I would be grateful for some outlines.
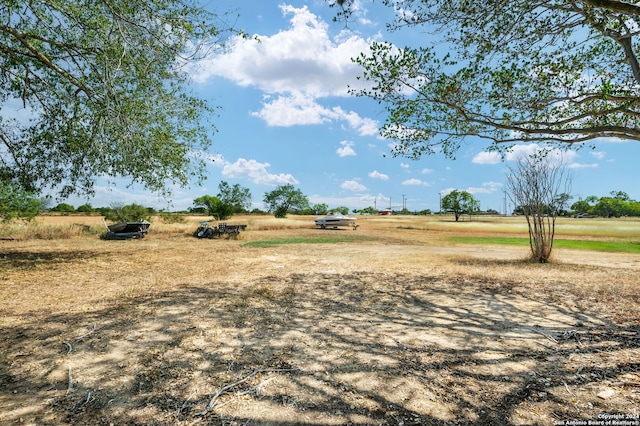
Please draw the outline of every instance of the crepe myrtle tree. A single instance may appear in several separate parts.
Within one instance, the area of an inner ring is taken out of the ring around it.
[[[559,155],[552,155],[543,150],[533,155],[523,157],[517,160],[515,166],[509,168],[506,185],[508,194],[513,204],[520,207],[527,221],[531,254],[531,259],[540,263],[546,263],[550,261],[554,240],[556,219],[559,213],[565,209],[570,198],[571,176],[567,171],[566,164]]]
[[[263,201],[267,207],[267,211],[274,214],[276,218],[285,218],[287,214],[293,211],[298,212],[309,208],[309,201],[306,195],[304,195],[300,189],[296,189],[292,184],[280,185],[272,191],[265,193]]]
[[[465,191],[454,190],[442,198],[442,209],[447,212],[454,213],[455,221],[458,222],[461,215],[466,214],[472,214],[478,212],[480,207],[479,203],[469,192]]]
[[[575,148],[602,137],[640,141],[640,64],[637,57],[638,44],[636,38],[640,24],[640,3],[612,0],[515,0],[511,1],[381,0],[382,4],[393,8],[395,18],[387,24],[391,30],[435,33],[419,46],[399,47],[387,42],[374,42],[368,51],[353,59],[364,68],[362,89],[353,89],[354,94],[371,98],[382,104],[388,113],[380,135],[397,141],[393,154],[416,158],[424,154],[442,153],[453,159],[463,140],[470,138],[500,151],[517,142],[537,142]],[[335,18],[349,23],[357,0],[325,0],[339,11]]]
[[[31,192],[51,191],[62,199],[71,194],[92,195],[97,177],[110,178],[122,177],[162,195],[170,195],[171,183],[183,186],[204,179],[205,161],[197,153],[202,152],[210,145],[213,126],[210,120],[216,109],[188,90],[189,71],[199,61],[221,47],[229,36],[239,33],[226,24],[227,16],[204,10],[198,0],[132,0],[124,1],[38,0],[12,0],[0,2],[0,105],[10,109],[20,109],[22,118],[0,115],[0,181],[9,182]]]

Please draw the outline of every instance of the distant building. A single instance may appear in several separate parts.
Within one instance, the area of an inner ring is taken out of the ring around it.
[[[385,209],[381,211],[378,213],[381,215],[392,215],[392,210],[388,209]]]

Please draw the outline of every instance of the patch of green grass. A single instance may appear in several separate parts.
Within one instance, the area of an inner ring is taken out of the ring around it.
[[[336,236],[331,237],[318,237],[310,238],[300,237],[280,238],[267,240],[247,242],[243,245],[251,247],[266,247],[278,245],[299,244],[328,244],[344,242],[351,242],[358,239],[354,237]]]
[[[640,253],[640,241],[635,242],[627,241],[606,241],[584,240],[576,240],[554,239],[554,247],[559,248],[609,252],[634,253]],[[447,240],[457,243],[497,245],[529,246],[529,238],[501,237],[451,237]]]

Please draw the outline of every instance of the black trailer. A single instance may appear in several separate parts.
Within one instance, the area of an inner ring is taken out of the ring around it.
[[[200,225],[194,233],[195,238],[206,238],[210,239],[219,238],[225,236],[228,238],[236,239],[242,230],[246,229],[247,225],[229,225],[225,223],[220,223],[216,226],[209,225],[209,222],[200,222]]]

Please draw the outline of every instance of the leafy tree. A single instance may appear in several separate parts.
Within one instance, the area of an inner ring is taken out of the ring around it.
[[[59,203],[59,204],[50,210],[53,212],[68,213],[72,213],[76,211],[75,207],[69,204],[65,203]]]
[[[602,197],[594,207],[591,210],[592,213],[596,215],[608,218],[611,217],[620,217],[628,214],[628,210],[629,204],[627,200],[616,197]]]
[[[233,211],[232,213],[240,213],[248,211],[251,205],[251,200],[252,196],[250,190],[235,183],[232,187],[225,181],[221,181],[218,186],[219,192],[217,196],[222,203],[230,205]]]
[[[20,120],[4,117],[0,118],[0,181],[18,183],[22,188],[33,191],[56,187],[61,198],[73,193],[92,195],[96,176],[125,177],[154,191],[167,195],[170,182],[185,186],[194,178],[203,179],[204,161],[193,154],[209,147],[212,125],[207,121],[213,108],[187,90],[188,67],[205,56],[234,32],[224,24],[225,17],[204,10],[197,0],[62,1],[56,0],[13,0],[0,3],[0,104],[16,103],[21,106],[28,118]]]
[[[528,225],[531,253],[531,259],[544,264],[550,260],[554,242],[556,218],[558,214],[564,207],[569,198],[571,179],[567,173],[565,163],[560,160],[549,159],[544,151],[539,153],[519,159],[514,167],[510,167],[506,185],[512,202],[516,205],[521,206]]]
[[[593,207],[585,200],[579,200],[571,205],[571,209],[574,213],[581,214],[585,214],[589,212],[589,210]]]
[[[602,197],[590,196],[571,205],[571,209],[576,213],[585,213],[605,217],[640,216],[640,211],[639,202],[631,199],[627,193],[620,191],[611,191],[609,197]]]
[[[637,217],[640,216],[640,202],[636,201],[630,201],[629,204],[627,212],[628,215]]]
[[[213,196],[208,195],[204,195],[195,199],[193,204],[197,207],[201,207],[205,208],[208,214],[212,216],[216,220],[225,220],[232,216],[234,209],[232,204],[223,202],[220,198]]]
[[[469,192],[465,191],[454,190],[442,198],[442,209],[449,212],[453,213],[455,217],[455,221],[457,222],[462,214],[471,214],[479,211],[479,203]]]
[[[163,222],[163,223],[168,224],[185,223],[186,221],[184,215],[174,212],[169,212],[165,211],[160,213],[160,216]]]
[[[383,4],[394,7],[396,19],[388,24],[392,30],[412,29],[435,34],[433,45],[398,48],[387,42],[375,42],[368,53],[360,55],[356,60],[364,69],[364,77],[370,88],[356,91],[357,95],[373,98],[386,108],[389,116],[381,130],[382,136],[398,141],[393,154],[415,157],[440,152],[453,158],[464,138],[473,136],[489,142],[494,149],[516,142],[550,142],[570,147],[602,137],[640,140],[640,65],[637,58],[637,43],[632,43],[640,21],[640,4],[615,0],[562,1],[558,0],[533,1],[527,0],[462,2],[443,0],[424,1],[420,0],[382,0]],[[326,0],[332,5],[340,6],[338,18],[349,19],[355,0]],[[447,42],[449,48],[442,49],[442,42]]]
[[[318,204],[314,204],[310,209],[310,214],[315,215],[325,215],[329,212],[328,205],[324,203],[320,203]]]
[[[80,205],[76,210],[77,212],[84,213],[92,213],[96,210],[91,206],[92,205],[87,203],[87,204]]]
[[[378,214],[378,212],[374,207],[370,206],[360,210],[360,213],[365,214],[369,214],[373,215]]]
[[[620,191],[611,191],[610,193],[611,197],[625,202],[631,201],[630,197],[629,196],[626,192]]]
[[[13,184],[5,184],[0,181],[0,217],[4,221],[10,221],[14,219],[24,219],[30,221],[42,211],[44,207],[44,202],[36,197],[33,193],[24,190]]]
[[[275,190],[265,193],[263,201],[267,207],[268,213],[274,213],[275,217],[280,218],[284,218],[289,213],[293,211],[301,211],[309,207],[309,202],[307,197],[302,193],[300,189],[296,189],[292,184],[285,184],[277,187]]]
[[[349,208],[345,206],[338,206],[340,207],[333,208],[329,211],[332,212],[338,212],[344,215],[347,215],[349,212]]]
[[[112,217],[113,215],[113,211],[112,213],[113,208],[109,207],[99,207],[95,209],[95,211],[106,218],[108,217]]]
[[[125,205],[122,203],[113,203],[110,209],[105,209],[104,211],[106,220],[117,222],[136,222],[142,220],[150,221],[153,208],[151,209],[135,203],[129,205]]]

